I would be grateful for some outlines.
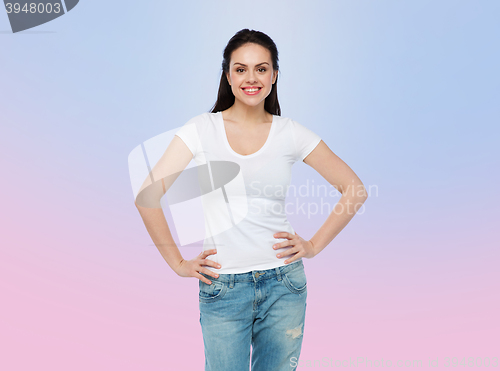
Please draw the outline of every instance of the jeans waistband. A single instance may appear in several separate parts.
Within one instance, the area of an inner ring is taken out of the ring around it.
[[[278,267],[265,270],[254,270],[249,272],[234,274],[219,274],[219,277],[215,278],[216,277],[209,276],[201,272],[200,273],[211,281],[214,282],[221,282],[230,283],[239,282],[251,282],[260,280],[264,280],[276,277],[281,281],[281,275],[286,273],[293,269],[304,266],[302,260],[298,260],[298,261]]]

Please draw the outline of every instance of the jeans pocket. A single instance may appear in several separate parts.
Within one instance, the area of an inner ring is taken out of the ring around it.
[[[285,285],[292,293],[296,294],[300,294],[306,292],[307,288],[307,279],[303,265],[298,265],[297,267],[287,272],[283,275],[283,281]]]
[[[207,284],[199,279],[199,301],[205,303],[211,303],[215,302],[219,300],[224,296],[227,291],[228,287],[226,283],[218,281],[214,281],[212,277],[212,284]]]

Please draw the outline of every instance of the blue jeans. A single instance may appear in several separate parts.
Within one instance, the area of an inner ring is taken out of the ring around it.
[[[296,370],[298,363],[302,343],[306,308],[307,288],[307,281],[302,260],[276,268],[237,274],[221,274],[216,278],[200,273],[212,282],[211,286],[199,280],[199,296],[200,322],[202,329],[205,352],[205,371],[248,371],[250,364],[250,349],[252,345],[251,363],[253,371],[285,371]]]

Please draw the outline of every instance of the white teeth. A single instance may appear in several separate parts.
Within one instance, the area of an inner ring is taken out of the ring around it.
[[[258,90],[259,90],[259,88],[256,88],[252,89],[243,89],[246,91],[250,92],[254,92]]]

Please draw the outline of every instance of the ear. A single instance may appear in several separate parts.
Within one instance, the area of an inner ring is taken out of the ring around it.
[[[229,72],[226,72],[226,78],[229,84],[230,86],[231,84],[230,83]]]
[[[274,84],[276,81],[278,73],[278,71],[275,71],[274,75],[273,76],[273,80],[272,84]]]

